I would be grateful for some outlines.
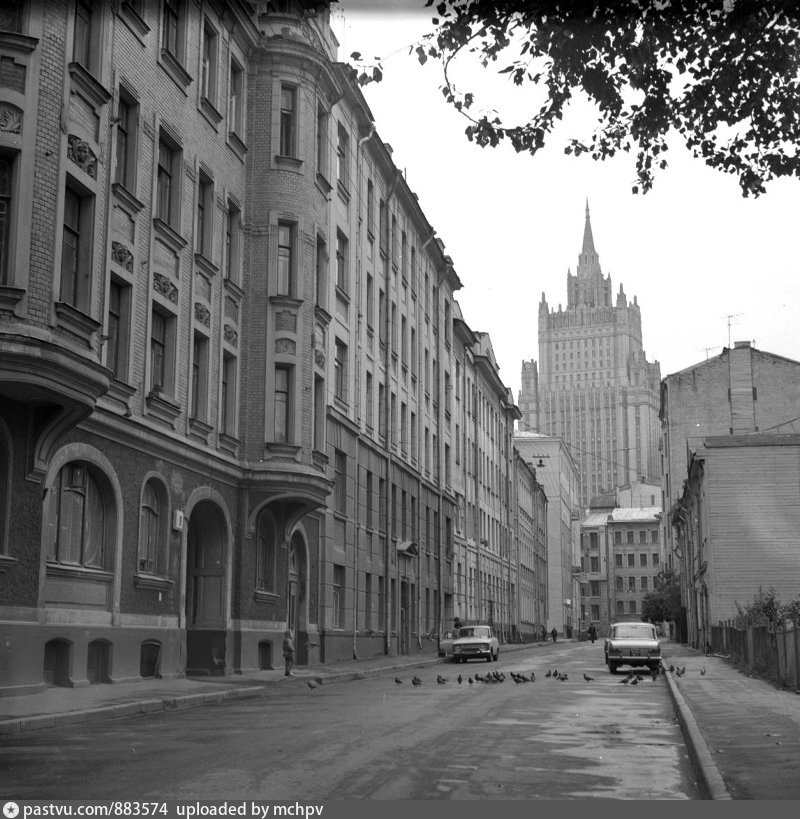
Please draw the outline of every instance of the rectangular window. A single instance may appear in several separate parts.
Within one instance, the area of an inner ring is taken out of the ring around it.
[[[635,567],[635,555],[631,554],[627,554],[627,565],[630,569]]]
[[[76,0],[75,7],[73,49],[72,60],[90,71],[93,67],[92,53],[93,42],[97,35],[93,29],[96,27],[96,15],[93,0]]]
[[[620,554],[615,554],[615,567],[618,568],[622,568],[623,566],[623,556]]]
[[[372,575],[366,572],[365,576],[364,599],[364,628],[371,631],[373,622],[372,613]]]
[[[618,575],[615,578],[615,585],[616,591],[623,591],[623,577]]]
[[[660,558],[658,553],[653,553],[652,556],[652,565],[653,567],[658,566],[660,562]]]
[[[208,259],[212,258],[212,247],[214,200],[214,185],[212,180],[204,173],[200,171],[199,178],[197,198],[196,252]]]
[[[640,590],[644,592],[648,591],[648,577],[643,575],[640,579]]]
[[[417,417],[413,410],[410,414],[410,452],[412,459],[416,460],[417,456]]]
[[[349,263],[348,254],[348,239],[339,231],[337,231],[336,264],[336,284],[338,289],[344,294],[348,294],[349,276],[348,267]]]
[[[230,132],[241,137],[244,132],[244,124],[243,120],[244,114],[244,72],[240,65],[233,59],[231,59],[230,66],[228,115],[229,121],[228,127]]]
[[[203,31],[201,77],[201,96],[214,105],[216,104],[217,90],[217,73],[218,35],[206,20]]]
[[[336,338],[335,345],[334,372],[335,380],[335,397],[340,400],[346,402],[347,398],[347,344]]]
[[[294,291],[294,225],[281,222],[278,226],[278,266],[277,289],[278,294],[292,296]]]
[[[368,372],[366,374],[366,382],[365,386],[366,392],[366,412],[365,423],[368,429],[373,429],[374,409],[374,398],[373,377],[372,373]]]
[[[225,244],[225,277],[236,284],[240,281],[241,249],[241,212],[236,204],[229,200],[226,221]]]
[[[179,219],[181,151],[162,135],[159,141],[158,155],[156,207],[156,217],[177,230],[179,225]]]
[[[622,539],[621,532],[619,531],[615,531],[614,534],[614,542],[617,546],[622,544]]]
[[[408,420],[407,405],[405,402],[401,402],[400,417],[401,433],[401,437],[400,441],[401,445],[401,450],[404,454],[407,452],[409,440],[408,437]]]
[[[659,533],[657,529],[655,529],[651,531],[651,542],[654,543],[658,543],[659,541]]]
[[[600,571],[599,562],[599,556],[590,556],[590,572],[596,573]]]
[[[317,109],[316,155],[317,170],[317,174],[327,179],[329,171],[328,166],[328,138],[329,114],[322,104],[318,104]]]
[[[209,343],[207,338],[199,333],[194,333],[193,345],[191,400],[191,417],[200,420],[205,420],[207,416],[208,378],[209,357],[208,353]]]
[[[315,275],[315,289],[316,305],[324,307],[327,301],[328,258],[327,246],[323,237],[318,236],[316,246]]]
[[[640,530],[639,535],[639,542],[644,545],[647,541],[647,531],[645,530]]]
[[[339,450],[335,450],[335,457],[334,461],[335,477],[334,500],[335,504],[334,511],[345,516],[347,512],[347,457],[345,452]]]
[[[150,344],[151,366],[151,376],[150,380],[151,390],[159,391],[164,389],[167,369],[167,328],[168,318],[163,314],[154,310],[152,314],[151,325]]]
[[[321,376],[315,375],[314,382],[314,413],[313,440],[314,450],[318,452],[324,451],[325,443],[325,381]]]
[[[378,631],[385,631],[386,627],[386,600],[385,581],[384,577],[380,576],[378,578]]]
[[[334,628],[344,628],[345,622],[345,567],[334,563],[333,570],[332,595],[332,604],[333,624]]]
[[[642,567],[646,567],[647,565],[647,555],[646,553],[642,553],[641,555],[640,553],[640,566]]]
[[[221,393],[220,421],[219,426],[222,433],[232,436],[236,434],[236,411],[237,369],[237,358],[227,353],[223,353]]]
[[[629,614],[634,615],[637,613],[637,604],[635,600],[630,600],[629,603]]]
[[[374,330],[375,313],[374,294],[374,280],[372,274],[367,274],[366,289],[366,308],[367,326],[370,331]]]
[[[276,366],[275,371],[274,410],[274,441],[285,443],[290,442],[290,427],[292,415],[291,408],[291,367],[285,366]]]
[[[129,323],[131,288],[122,282],[111,279],[109,289],[109,299],[106,347],[106,366],[114,372],[114,377],[120,380],[125,380],[127,373]]]
[[[162,0],[163,4],[162,9],[162,32],[161,41],[162,49],[169,53],[176,59],[180,58],[179,48],[180,44],[179,40],[180,20],[180,0]]]
[[[370,237],[374,235],[374,185],[372,179],[369,179],[367,183],[367,232]]]
[[[627,543],[629,544],[633,544],[635,540],[634,535],[635,533],[632,531],[627,531],[626,533]]]
[[[0,155],[0,284],[9,284],[9,263],[12,214],[12,194],[14,175],[14,162],[12,158]]]
[[[616,602],[616,615],[620,615],[624,614],[624,601],[620,600],[619,600],[617,601]]]
[[[378,430],[380,436],[385,438],[387,433],[386,393],[386,389],[383,384],[379,384],[378,399],[379,404],[378,408],[379,418],[379,425]]]
[[[628,592],[636,592],[636,579],[633,575],[628,578]]]
[[[599,581],[590,581],[590,596],[595,597],[600,596],[600,585]]]
[[[374,511],[373,484],[373,475],[371,471],[366,470],[365,475],[365,524],[367,528],[372,529],[374,525],[374,519],[373,521]]]
[[[69,187],[65,188],[62,246],[61,279],[60,300],[76,308],[87,312],[89,307],[92,268],[93,196],[87,195]]]
[[[120,88],[117,110],[116,137],[116,155],[115,182],[121,185],[131,192],[135,192],[136,186],[137,146],[137,133],[139,105],[124,90]]]
[[[337,181],[339,186],[346,191],[349,186],[349,136],[344,126],[339,123],[337,131]]]
[[[379,203],[379,247],[381,252],[385,255],[388,250],[388,216],[386,203],[382,198]]]
[[[387,306],[386,295],[383,289],[379,289],[379,304],[378,319],[379,325],[378,332],[380,343],[386,344],[387,340],[387,327],[386,323],[387,317]]]
[[[296,143],[297,91],[295,87],[281,84],[280,101],[280,127],[279,150],[281,156],[296,157]]]

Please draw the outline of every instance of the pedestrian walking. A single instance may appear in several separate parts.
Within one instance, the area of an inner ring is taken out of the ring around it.
[[[541,638],[542,642],[546,642],[547,640],[547,632],[545,627],[544,624],[541,628]]]
[[[597,630],[594,624],[591,624],[588,630],[588,632],[591,642],[594,643],[597,638]]]
[[[287,629],[285,632],[282,648],[283,655],[285,663],[285,676],[294,676],[292,669],[294,664],[294,659],[295,649],[291,631]]]
[[[554,626],[550,633],[552,638],[553,643],[556,643],[557,639],[557,630],[555,626]]]

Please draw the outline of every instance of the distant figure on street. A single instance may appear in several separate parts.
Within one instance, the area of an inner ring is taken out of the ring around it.
[[[556,643],[557,639],[557,632],[558,634],[556,627],[554,626],[550,633],[552,638],[553,643]]]
[[[546,642],[547,640],[547,632],[545,626],[543,625],[541,629],[541,636],[542,642]]]
[[[462,623],[459,617],[455,617],[453,623],[454,621],[454,627],[455,635],[458,636],[458,630],[462,627]]]
[[[597,638],[597,630],[594,624],[591,624],[588,630],[588,634],[592,643],[594,643]]]
[[[294,663],[294,657],[295,649],[292,637],[292,631],[286,629],[282,646],[282,650],[285,663],[285,676],[294,676],[292,670]]]

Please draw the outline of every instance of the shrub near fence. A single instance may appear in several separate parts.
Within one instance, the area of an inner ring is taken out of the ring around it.
[[[780,687],[800,689],[800,617],[791,617],[777,624],[740,626],[733,620],[721,622],[711,629],[712,650],[716,653],[729,655],[733,661],[751,673],[766,677]]]

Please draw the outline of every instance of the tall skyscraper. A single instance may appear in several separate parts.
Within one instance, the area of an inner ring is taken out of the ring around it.
[[[591,497],[642,478],[658,475],[659,403],[660,367],[658,362],[648,362],[642,346],[641,312],[636,297],[629,303],[622,286],[614,299],[610,276],[603,276],[594,242],[587,200],[584,233],[576,274],[567,273],[568,300],[566,309],[549,309],[544,292],[538,310],[539,360],[523,361],[519,405],[522,415],[520,430],[536,431],[563,438],[579,468],[582,504],[587,505]]]

